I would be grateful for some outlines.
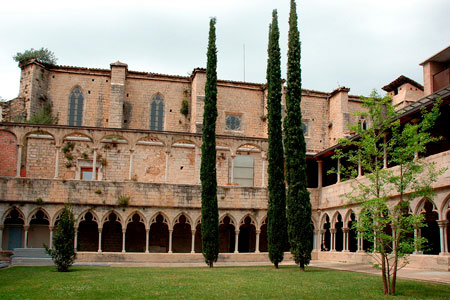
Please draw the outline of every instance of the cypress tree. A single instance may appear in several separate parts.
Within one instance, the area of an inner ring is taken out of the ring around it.
[[[73,213],[69,205],[65,205],[64,210],[61,212],[60,219],[56,227],[56,231],[52,241],[53,245],[53,249],[49,249],[48,247],[44,245],[48,254],[51,256],[59,272],[65,272],[69,271],[69,267],[72,265],[76,257],[76,253],[74,247],[75,231],[74,226],[75,222]]]
[[[284,121],[285,144],[286,160],[286,172],[288,188],[287,201],[287,205],[288,235],[292,254],[296,263],[304,270],[305,265],[309,264],[311,257],[312,245],[311,238],[312,234],[311,219],[311,205],[309,195],[307,189],[306,166],[306,146],[303,133],[302,124],[302,118],[300,105],[301,101],[301,91],[300,44],[299,33],[297,25],[297,19],[296,4],[294,0],[291,0],[289,23],[288,50],[287,79],[286,104],[287,115]]]
[[[201,173],[200,173],[202,189],[201,193],[202,203],[202,222],[201,226],[202,234],[202,249],[205,262],[211,267],[213,267],[213,263],[217,261],[219,249],[219,233],[218,214],[217,191],[216,164],[216,138],[215,131],[217,115],[217,109],[216,105],[217,99],[217,75],[216,71],[217,61],[217,52],[215,42],[216,37],[215,30],[216,18],[211,18],[210,22],[209,39],[207,55],[207,62],[205,92],[203,121],[202,146]]]
[[[284,154],[282,136],[282,126],[281,103],[282,94],[281,89],[282,85],[281,76],[279,38],[279,32],[277,16],[277,11],[273,9],[272,22],[269,28],[268,58],[267,71],[267,82],[268,96],[267,100],[268,106],[268,137],[269,141],[268,156],[268,186],[269,192],[268,213],[268,242],[269,258],[276,268],[278,268],[278,264],[284,259],[284,250],[287,240],[286,207],[286,194],[284,178]]]

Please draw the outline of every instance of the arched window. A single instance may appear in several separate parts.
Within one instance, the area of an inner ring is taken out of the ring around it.
[[[151,104],[150,121],[150,130],[159,130],[159,131],[163,130],[164,116],[164,104],[162,96],[158,94],[153,97]]]
[[[82,93],[80,89],[76,88],[72,90],[72,91],[69,98],[69,108],[68,125],[71,126],[81,126],[82,124],[83,106],[84,98]]]

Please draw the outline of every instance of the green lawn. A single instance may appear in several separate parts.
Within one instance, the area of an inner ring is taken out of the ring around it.
[[[377,276],[358,273],[312,268],[303,273],[293,266],[284,266],[277,270],[271,267],[216,267],[212,269],[206,268],[169,268],[75,267],[68,273],[57,273],[54,267],[14,267],[0,270],[0,300],[10,299],[65,299],[186,299],[295,299],[388,299],[393,297],[383,297],[381,280]],[[397,296],[393,299],[449,299],[450,286],[446,285],[405,280],[399,280]]]

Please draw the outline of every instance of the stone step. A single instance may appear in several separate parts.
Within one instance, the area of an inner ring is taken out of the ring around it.
[[[18,258],[13,257],[11,261],[11,265],[16,266],[20,265],[33,266],[50,266],[54,265],[54,264],[51,258],[36,258],[16,257]]]
[[[44,248],[15,248],[13,252],[14,252],[12,258],[23,258],[50,258],[50,257],[46,252]]]

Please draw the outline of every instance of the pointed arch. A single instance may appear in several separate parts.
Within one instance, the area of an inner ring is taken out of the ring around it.
[[[320,229],[323,229],[324,224],[327,223],[327,216],[328,218],[328,222],[331,222],[331,220],[327,212],[326,212],[324,213],[323,213],[320,219]]]
[[[87,209],[81,213],[80,214],[76,222],[76,227],[78,227],[80,223],[81,222],[86,220],[86,214],[89,213],[92,215],[92,221],[96,222],[98,225],[98,227],[102,227],[101,226],[100,220],[97,214],[91,209]]]
[[[68,125],[71,126],[82,126],[83,120],[83,116],[84,96],[81,87],[77,86],[73,87],[69,95],[68,99],[69,103],[68,108],[69,106],[68,113]]]
[[[45,209],[41,207],[36,207],[38,208],[33,209],[29,214],[27,221],[27,225],[30,225],[30,222],[34,219],[36,218],[36,214],[40,211],[42,211],[44,215],[44,219],[48,221],[49,225],[51,220],[49,213],[45,210]]]
[[[101,224],[102,224],[102,228],[106,222],[110,221],[110,218],[113,213],[116,215],[117,219],[116,221],[120,223],[122,227],[124,226],[124,222],[122,217],[118,211],[114,209],[113,209],[109,211],[103,216]]]
[[[192,218],[185,212],[181,212],[173,219],[173,223],[172,223],[174,226],[179,223],[179,219],[182,215],[183,216],[186,218],[186,224],[188,224],[192,226],[193,226]]]
[[[236,219],[229,213],[226,213],[222,215],[219,219],[219,225],[222,224],[224,224],[224,220],[226,216],[227,217],[230,219],[230,223],[228,223],[236,227],[237,225]]]
[[[416,215],[420,214],[424,212],[424,207],[427,201],[431,203],[432,205],[432,211],[438,213],[440,213],[439,212],[436,205],[433,200],[426,198],[424,198],[420,200],[416,206],[416,207],[414,211],[415,216]]]
[[[10,213],[13,211],[17,211],[18,215],[18,219],[22,220],[24,226],[25,224],[26,219],[24,214],[19,208],[15,207],[11,207],[3,214],[2,221],[3,226],[7,220],[8,219],[10,218]]]
[[[255,217],[250,213],[248,213],[244,215],[241,219],[239,223],[239,226],[244,225],[247,217],[251,218],[250,219],[250,224],[256,227],[255,228],[259,227],[258,226],[258,224]]]
[[[125,220],[125,226],[126,226],[131,222],[133,222],[133,218],[136,213],[139,217],[139,222],[144,224],[145,228],[147,228],[147,224],[148,224],[146,219],[142,212],[138,210],[135,210],[131,212]]]
[[[168,228],[172,228],[172,226],[169,217],[164,212],[160,211],[157,211],[149,220],[149,227],[154,223],[156,223],[156,219],[160,214],[163,218],[163,223],[167,224]]]
[[[349,221],[351,221],[351,215],[352,213],[356,216],[355,212],[354,212],[351,208],[347,210],[343,219],[344,224],[348,224]]]

